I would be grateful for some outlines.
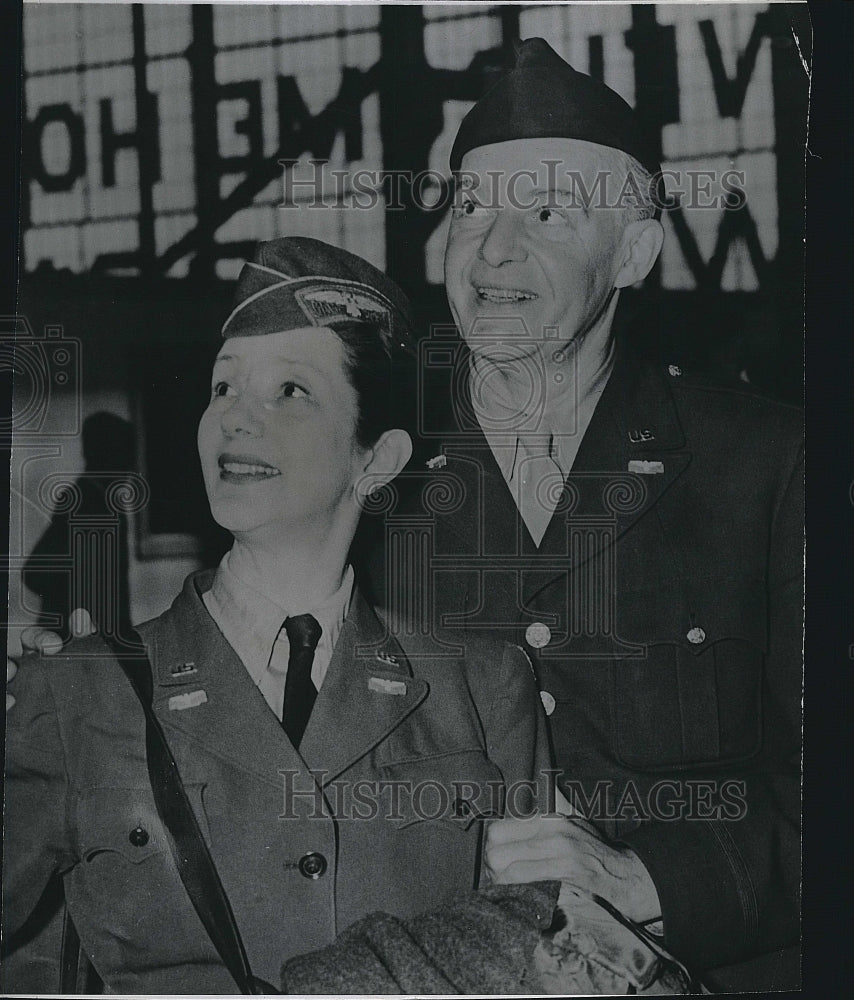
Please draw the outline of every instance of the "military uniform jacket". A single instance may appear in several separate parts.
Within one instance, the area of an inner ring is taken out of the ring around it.
[[[548,761],[542,718],[530,665],[522,651],[497,642],[475,643],[458,657],[430,658],[415,635],[398,644],[357,590],[298,754],[202,603],[211,574],[192,575],[168,612],[139,628],[155,671],[154,705],[231,903],[254,974],[274,983],[287,957],[322,947],[355,920],[377,909],[405,918],[477,886],[483,825],[476,816],[500,807],[499,789],[531,778]],[[84,947],[111,991],[123,993],[233,993],[236,987],[217,956],[179,880],[154,806],[145,762],[143,713],[130,685],[101,641],[96,637],[72,643],[62,657],[28,658],[14,683],[17,702],[8,727],[3,899],[6,938],[23,925],[53,873],[63,876],[65,894]],[[5,990],[20,991],[7,975]]]
[[[396,544],[392,552],[428,551],[428,567],[392,570],[431,581],[422,606],[438,637],[445,625],[517,641],[532,655],[546,707],[556,765],[563,769],[562,789],[608,834],[626,840],[645,862],[659,890],[667,947],[697,970],[732,964],[798,940],[800,733],[803,533],[800,411],[762,398],[745,386],[722,387],[673,367],[646,365],[618,342],[616,363],[565,484],[558,476],[559,505],[539,549],[533,544],[465,394],[457,391],[449,407],[451,427],[435,432],[435,457],[389,517],[390,532],[423,534],[421,546]]]

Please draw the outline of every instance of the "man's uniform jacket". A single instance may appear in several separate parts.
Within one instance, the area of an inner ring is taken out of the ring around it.
[[[464,656],[433,658],[417,634],[395,640],[357,589],[298,754],[201,602],[212,574],[191,575],[169,611],[140,628],[154,669],[154,704],[232,906],[254,974],[275,983],[285,958],[330,944],[347,925],[375,909],[406,918],[478,885],[483,824],[477,816],[501,808],[499,788],[530,779],[549,763],[544,724],[530,663],[520,650],[493,640],[469,644]],[[5,934],[36,938],[10,957],[3,990],[56,990],[56,969],[39,953],[37,928],[20,931],[51,876],[59,872],[82,944],[111,991],[123,993],[233,993],[236,988],[205,933],[177,874],[154,805],[145,761],[144,716],[132,688],[106,647],[95,637],[73,643],[62,657],[29,657],[12,685],[18,701],[8,719],[3,898]]]
[[[799,794],[803,536],[800,411],[762,398],[745,386],[722,387],[671,366],[643,364],[618,342],[616,362],[565,485],[557,476],[558,507],[538,551],[474,416],[458,358],[450,428],[436,431],[429,461],[387,517],[387,536],[398,534],[374,576],[429,580],[421,605],[437,636],[448,623],[472,635],[489,633],[521,644],[532,656],[547,712],[555,762],[563,771],[562,788],[607,834],[626,840],[647,865],[660,895],[667,947],[695,970],[732,965],[768,952],[764,965],[726,972],[720,983],[782,985],[783,960],[775,950],[798,941]],[[399,566],[399,552],[429,552],[415,569]]]

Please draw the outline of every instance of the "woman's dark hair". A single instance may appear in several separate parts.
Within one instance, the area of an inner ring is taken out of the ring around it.
[[[345,347],[347,377],[356,392],[357,402],[356,439],[361,448],[371,448],[386,430],[400,428],[408,432],[413,439],[414,453],[410,468],[420,465],[416,415],[419,397],[416,358],[413,352],[392,341],[389,335],[375,324],[356,322],[331,326]],[[373,582],[385,578],[385,570],[382,564],[386,525],[385,506],[380,509],[363,511],[350,551],[350,560],[355,568],[360,587],[371,601],[380,602],[386,595],[375,590]],[[415,487],[405,475],[389,487],[398,499],[393,506],[400,502],[402,495]]]
[[[332,328],[345,347],[347,376],[356,393],[358,412],[356,430],[357,443],[363,448],[370,448],[388,429],[401,428],[414,436],[417,399],[416,368],[415,354],[391,342],[389,334],[375,324],[359,322],[337,324]]]

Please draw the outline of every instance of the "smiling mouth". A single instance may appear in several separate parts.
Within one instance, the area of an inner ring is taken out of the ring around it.
[[[282,474],[279,469],[261,460],[251,456],[244,456],[222,455],[218,461],[221,480],[228,482],[246,482],[267,480]]]
[[[474,286],[477,297],[480,301],[495,304],[510,304],[533,300],[538,297],[535,293],[523,289],[489,286]]]

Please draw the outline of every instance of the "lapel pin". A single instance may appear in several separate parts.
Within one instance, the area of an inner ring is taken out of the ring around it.
[[[197,690],[195,691],[181,694],[170,697],[168,701],[168,707],[170,711],[180,711],[193,708],[205,703],[209,700],[204,690]]]
[[[425,464],[428,469],[433,470],[444,468],[447,464],[447,458],[443,453],[427,460]]]
[[[629,438],[632,443],[640,443],[654,440],[655,436],[652,430],[648,429],[634,429],[629,431]]]
[[[369,690],[377,693],[400,696],[406,694],[407,688],[405,682],[372,676],[368,678],[367,686]]]
[[[663,474],[665,470],[663,462],[659,461],[631,460],[628,464],[628,472],[645,475]]]
[[[171,677],[176,677],[183,676],[197,672],[194,661],[190,661],[179,664],[171,669]]]
[[[383,664],[394,667],[398,667],[399,663],[398,659],[394,654],[382,651],[376,653],[376,659]]]

